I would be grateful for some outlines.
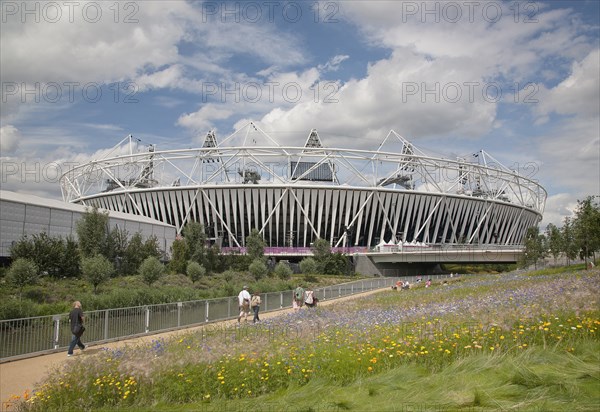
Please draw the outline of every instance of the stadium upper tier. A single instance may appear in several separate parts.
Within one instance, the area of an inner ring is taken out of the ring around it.
[[[261,232],[269,247],[307,247],[318,238],[328,239],[333,247],[371,247],[382,243],[407,244],[475,244],[520,245],[528,227],[536,225],[541,220],[547,193],[537,182],[505,167],[483,150],[454,160],[429,155],[393,131],[389,132],[376,150],[325,147],[315,129],[310,132],[303,146],[283,146],[251,122],[219,143],[211,131],[199,149],[159,150],[153,145],[141,147],[131,135],[97,158],[69,170],[60,180],[64,200],[154,218],[181,228],[190,220],[199,221],[222,247],[243,247],[247,236],[254,227]]]

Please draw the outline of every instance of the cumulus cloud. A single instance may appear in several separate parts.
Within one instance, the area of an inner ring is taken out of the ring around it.
[[[546,208],[543,219],[540,225],[541,229],[543,230],[551,223],[559,227],[563,225],[565,217],[574,217],[574,212],[577,206],[577,199],[573,197],[573,195],[569,193],[560,193],[549,196],[546,202]]]
[[[600,50],[598,49],[592,51],[580,61],[576,61],[572,63],[571,72],[569,76],[553,88],[547,88],[540,84],[539,103],[536,107],[537,111],[540,116],[547,116],[553,112],[559,114],[574,115],[588,117],[597,117],[600,112],[600,72]]]
[[[447,62],[461,68],[449,72],[446,65],[437,63],[406,49],[397,49],[389,59],[382,59],[369,66],[367,75],[361,79],[354,79],[327,90],[322,90],[317,102],[312,100],[299,103],[288,110],[274,109],[261,119],[266,128],[281,131],[299,130],[313,127],[351,136],[375,137],[380,140],[391,128],[408,136],[415,137],[432,136],[444,133],[454,133],[477,137],[491,129],[496,115],[496,102],[485,102],[481,93],[470,95],[463,84],[472,81],[473,75],[466,62]]]
[[[200,4],[181,1],[166,3],[159,1],[118,3],[84,2],[37,2],[30,8],[38,10],[37,16],[31,13],[23,19],[20,8],[25,6],[15,2],[14,11],[7,13],[1,26],[2,56],[0,63],[3,85],[14,86],[15,90],[6,100],[9,104],[3,111],[3,120],[18,118],[25,119],[24,107],[31,103],[23,99],[23,91],[36,88],[59,87],[65,92],[71,88],[78,91],[88,85],[100,86],[118,82],[133,82],[139,92],[156,89],[169,88],[201,93],[205,82],[235,79],[238,74],[230,66],[230,58],[244,54],[269,65],[276,63],[282,67],[304,63],[303,46],[292,33],[278,33],[275,24],[225,23],[212,19],[207,19]]]
[[[214,121],[216,120],[229,118],[234,113],[230,110],[221,108],[213,104],[206,104],[199,109],[198,111],[181,115],[177,121],[177,124],[192,130],[199,134],[202,134],[214,127]]]
[[[17,128],[12,125],[8,125],[0,127],[0,156],[4,157],[5,156],[14,152],[17,148],[22,138],[21,134]]]
[[[322,65],[319,65],[318,68],[321,71],[336,71],[338,70],[341,63],[349,58],[351,56],[345,55],[337,55],[332,58],[326,63]]]

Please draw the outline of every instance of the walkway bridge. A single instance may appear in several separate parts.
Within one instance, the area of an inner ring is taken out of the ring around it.
[[[332,253],[341,253],[352,257],[357,272],[379,276],[397,276],[434,273],[439,264],[482,264],[497,263],[501,264],[518,262],[523,253],[523,247],[519,245],[441,245],[409,244],[404,246],[394,245],[384,245],[370,248],[360,247],[330,248]],[[303,247],[265,247],[264,254],[269,257],[300,259],[313,255],[312,249]],[[246,254],[246,248],[223,248],[222,253]]]

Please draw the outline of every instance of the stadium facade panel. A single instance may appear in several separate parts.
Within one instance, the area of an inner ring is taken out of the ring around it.
[[[154,145],[141,150],[131,136],[102,156],[67,172],[61,178],[64,200],[151,218],[173,225],[180,231],[188,221],[199,221],[222,248],[241,248],[252,229],[258,229],[270,248],[308,247],[319,238],[327,239],[334,248],[371,248],[381,245],[499,245],[504,246],[521,245],[528,227],[537,225],[541,218],[547,193],[536,181],[504,166],[483,150],[454,160],[428,155],[394,132],[389,133],[377,150],[345,149],[324,147],[316,131],[312,130],[303,146],[282,146],[252,122],[220,143],[212,132],[208,134],[202,148],[158,151]]]

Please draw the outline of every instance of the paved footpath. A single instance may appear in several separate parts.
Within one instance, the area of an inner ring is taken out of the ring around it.
[[[12,397],[14,395],[22,397],[27,392],[31,393],[42,380],[76,357],[81,356],[91,356],[102,351],[107,348],[117,348],[127,345],[134,345],[139,343],[150,342],[157,338],[165,338],[201,329],[207,325],[202,325],[159,334],[147,335],[132,339],[94,345],[88,345],[84,351],[75,348],[74,356],[69,359],[66,355],[66,351],[48,354],[25,359],[2,363],[0,365],[0,398],[1,402],[0,411],[11,411]],[[346,300],[365,296],[387,290],[387,287],[349,296],[319,302],[320,307]],[[264,319],[291,312],[292,308],[271,312],[260,313],[260,317]],[[236,320],[228,320],[219,323],[225,325],[233,325]]]

